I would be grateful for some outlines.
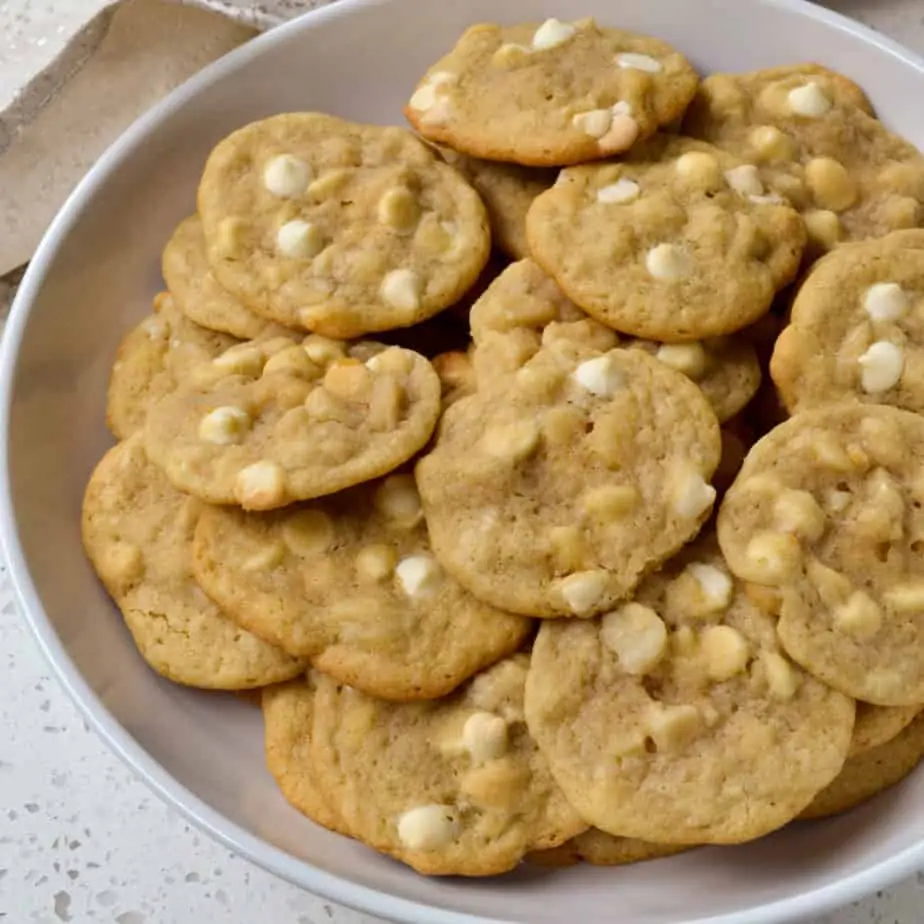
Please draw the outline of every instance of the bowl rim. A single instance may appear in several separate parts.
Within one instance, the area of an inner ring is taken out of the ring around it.
[[[13,505],[10,474],[10,430],[13,394],[20,349],[35,298],[41,289],[55,257],[84,208],[112,170],[126,161],[165,115],[237,69],[240,64],[269,49],[284,36],[327,20],[359,14],[364,8],[387,5],[393,0],[341,0],[307,12],[256,36],[196,73],[135,120],[104,152],[75,187],[43,235],[14,299],[0,343],[0,547],[7,561],[14,594],[37,645],[81,715],[112,752],[164,802],[225,847],[296,886],[344,906],[379,917],[414,924],[511,924],[515,922],[439,908],[370,888],[316,868],[245,830],[200,799],[157,763],[115,718],[80,674],[46,614],[23,551]],[[777,924],[792,922],[836,909],[909,876],[924,866],[924,840],[889,858],[828,885],[749,909],[698,918],[692,924]],[[853,36],[872,45],[924,73],[924,58],[874,29],[846,16],[804,0],[749,0],[758,5],[792,12]]]

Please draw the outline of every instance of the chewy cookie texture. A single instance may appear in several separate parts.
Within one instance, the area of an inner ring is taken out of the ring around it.
[[[215,141],[198,192],[161,253],[165,289],[120,345],[109,380],[106,421],[117,440],[90,476],[82,509],[83,546],[146,664],[170,681],[208,690],[253,690],[262,703],[267,765],[286,799],[311,820],[431,875],[489,876],[516,868],[660,862],[703,844],[743,844],[792,823],[848,811],[913,772],[924,752],[924,157],[878,121],[870,101],[849,77],[811,63],[699,78],[679,48],[592,19],[472,26],[421,76],[404,109],[413,131],[310,112],[273,115]]]

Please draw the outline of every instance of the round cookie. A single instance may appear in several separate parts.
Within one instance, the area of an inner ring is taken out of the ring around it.
[[[720,441],[716,419],[701,392],[687,378],[640,351],[619,349],[577,360],[563,352],[543,350],[513,376],[506,377],[502,400],[489,388],[457,402],[444,415],[433,448],[417,464],[416,473],[434,553],[444,567],[476,596],[502,609],[534,616],[592,616],[628,595],[646,572],[656,567],[696,534],[712,508],[715,491],[708,482],[719,461]]]
[[[440,412],[440,383],[430,364],[420,355],[404,349],[364,343],[350,345],[312,335],[300,343],[287,337],[243,344],[220,355],[198,375],[199,380],[162,399],[149,413],[144,432],[146,450],[176,487],[213,504],[236,504],[248,510],[266,510],[335,492],[385,474],[411,458],[429,439]]]
[[[218,282],[252,310],[281,324],[344,339],[416,324],[455,303],[475,281],[489,257],[490,237],[486,212],[478,194],[419,139],[403,129],[355,124],[316,112],[278,115],[243,127],[220,142],[207,161],[197,195],[210,265]]]
[[[777,340],[770,365],[770,373],[790,414],[832,403],[855,400],[894,406],[921,413],[924,409],[924,246],[903,246],[910,233],[900,232],[883,238],[842,246],[818,262],[800,290],[793,304],[790,322]],[[924,232],[913,233],[924,238]]]
[[[768,311],[776,293],[796,276],[806,238],[802,219],[779,197],[753,192],[750,167],[728,153],[703,142],[663,134],[633,149],[622,161],[563,169],[555,185],[535,200],[527,217],[527,235],[533,257],[575,303],[604,324],[624,333],[658,341],[682,342],[727,334],[746,327]]]
[[[288,802],[311,820],[329,830],[350,836],[331,802],[323,797],[317,786],[311,750],[313,715],[314,679],[313,672],[309,671],[306,677],[287,683],[270,686],[262,691],[262,710],[264,721],[264,742],[267,767]]]
[[[194,530],[202,505],[174,490],[158,469],[147,460],[138,434],[110,449],[93,472],[83,499],[82,542],[92,565],[120,610],[143,658],[155,671],[175,682],[200,688],[234,690],[258,687],[292,678],[305,670],[306,661],[291,656],[239,627],[202,592],[193,579],[189,561]]]
[[[684,374],[700,387],[721,422],[731,418],[749,402],[760,384],[761,374],[754,348],[742,337],[714,338],[706,341],[670,345],[632,338],[620,339],[616,333],[590,318],[561,292],[557,284],[531,259],[511,263],[493,282],[473,307],[470,322],[476,350],[482,352],[476,363],[483,371],[482,377],[490,380],[506,368],[513,372],[542,346],[554,346],[564,340],[589,349],[606,350],[620,344],[628,348],[641,349]],[[495,334],[511,335],[502,341]]]
[[[473,158],[441,146],[438,151],[443,159],[461,173],[480,195],[487,210],[494,245],[516,261],[529,255],[526,233],[526,216],[534,199],[553,185],[558,171],[524,167],[512,164]]]
[[[846,757],[854,721],[854,702],[804,672],[781,654],[772,619],[752,604],[740,583],[731,578],[711,536],[694,543],[638,588],[632,600],[594,621],[545,622],[534,645],[525,698],[528,727],[569,800],[589,823],[612,834],[668,844],[737,843],[757,838],[788,823],[838,774]]]
[[[924,718],[918,718],[895,737],[887,742],[848,759],[838,777],[827,787],[819,793],[807,809],[799,816],[803,819],[813,819],[826,817],[844,812],[865,802],[902,780],[914,770],[924,756]]]
[[[856,719],[848,758],[852,758],[885,744],[899,735],[907,726],[911,724],[921,711],[922,706],[883,707],[857,701]]]
[[[523,717],[523,692],[529,656],[516,655],[487,670],[448,698],[424,703],[391,703],[377,699],[318,675],[310,746],[315,778],[324,796],[337,811],[354,837],[428,875],[486,876],[511,870],[527,852],[557,846],[587,828],[554,782],[546,762],[529,735]]]
[[[143,427],[149,407],[174,390],[191,376],[197,367],[209,361],[237,343],[235,338],[203,328],[187,318],[176,308],[173,298],[167,293],[160,293],[154,300],[154,313],[143,320],[125,336],[119,347],[110,376],[107,397],[107,425],[117,439],[125,439]]]
[[[287,330],[253,313],[233,295],[218,284],[207,261],[205,243],[200,220],[196,214],[179,224],[165,247],[162,257],[162,275],[178,308],[189,319],[207,329],[224,332],[244,340],[270,335],[286,334]]]
[[[556,868],[573,865],[582,861],[598,866],[622,866],[676,855],[691,848],[680,845],[651,843],[643,840],[613,836],[597,829],[592,828],[558,847],[529,854],[526,859],[535,865]]]
[[[432,699],[447,694],[473,674],[518,649],[532,627],[531,621],[479,602],[441,570],[431,553],[419,497],[411,475],[397,474],[316,501],[268,514],[249,514],[231,507],[213,507],[203,512],[196,531],[192,569],[204,590],[241,625],[292,654],[311,657],[314,667],[374,696],[397,700]]]
[[[777,590],[781,599],[778,634],[789,655],[825,682],[854,698],[882,706],[910,706],[924,703],[924,563],[919,552],[924,542],[924,472],[919,461],[924,455],[924,417],[885,406],[848,404],[799,413],[766,435],[750,451],[738,477],[726,495],[718,515],[718,537],[730,568],[742,579]]]
[[[687,60],[667,43],[650,37],[598,26],[591,18],[567,24],[551,18],[545,22],[502,26],[481,23],[466,30],[453,49],[427,71],[405,108],[406,117],[424,137],[470,155],[489,160],[550,167],[583,162],[619,153],[681,116],[693,96],[699,79]]]
[[[754,167],[752,182],[784,197],[804,214],[813,255],[830,249],[840,242],[883,236],[893,230],[918,226],[924,218],[924,158],[911,144],[886,129],[875,117],[862,91],[845,77],[812,64],[735,74],[715,74],[703,82],[684,120],[684,131],[723,148]]]

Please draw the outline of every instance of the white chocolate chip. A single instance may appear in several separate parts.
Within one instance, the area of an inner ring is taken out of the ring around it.
[[[707,191],[716,189],[722,185],[722,174],[718,160],[712,155],[706,152],[698,151],[689,151],[680,156],[676,161],[674,167],[679,177],[687,183]]]
[[[843,513],[850,505],[853,499],[853,494],[849,491],[834,489],[829,489],[824,496],[825,507],[830,513],[837,514]]]
[[[315,334],[309,336],[303,341],[302,346],[309,358],[315,363],[321,366],[325,366],[334,361],[345,356],[346,349],[344,343]]]
[[[618,66],[624,69],[634,69],[650,73],[655,73],[659,72],[663,69],[661,63],[656,59],[648,55],[630,52],[624,52],[616,55],[615,59]]]
[[[333,361],[328,367],[323,377],[323,387],[331,394],[344,401],[363,401],[367,399],[371,388],[373,378],[371,373],[364,364],[353,358],[344,358]]]
[[[262,549],[250,555],[240,563],[241,569],[246,572],[263,572],[275,569],[283,560],[285,553],[285,548],[281,542],[273,541],[266,544]]]
[[[415,851],[433,851],[445,847],[459,835],[461,826],[457,813],[451,806],[432,804],[415,807],[402,814],[397,823],[398,838],[405,848]]]
[[[574,573],[558,581],[558,588],[562,597],[573,614],[577,615],[589,615],[597,606],[606,591],[609,581],[609,573],[603,570],[593,570]]]
[[[236,375],[258,376],[262,372],[266,358],[264,354],[260,349],[249,344],[243,344],[230,348],[215,358],[212,362],[213,367],[225,373]]]
[[[383,279],[380,290],[380,296],[385,303],[397,309],[413,311],[419,308],[420,302],[420,284],[416,273],[410,269],[400,268],[389,272]]]
[[[357,573],[362,580],[371,583],[379,583],[391,577],[394,571],[397,560],[397,555],[393,547],[385,544],[374,544],[362,547],[357,554],[355,564]]]
[[[733,583],[727,572],[716,566],[703,563],[691,563],[686,569],[699,585],[708,608],[705,612],[717,612],[725,609],[730,605],[733,593]]]
[[[919,581],[894,585],[883,592],[883,600],[888,607],[901,614],[919,614],[924,613],[924,582]]]
[[[821,157],[811,159],[805,167],[805,179],[816,205],[823,209],[841,212],[847,209],[855,203],[858,194],[856,184],[844,166],[838,161],[829,157]]]
[[[839,630],[860,640],[868,640],[875,636],[881,627],[882,623],[882,612],[879,606],[864,592],[858,590],[851,594],[847,602],[836,609],[833,614],[835,627]]]
[[[903,317],[909,309],[910,305],[908,297],[902,288],[897,283],[877,283],[868,288],[863,297],[863,308],[873,322],[888,322],[895,321]]]
[[[785,204],[785,200],[780,196],[776,194],[770,194],[766,195],[748,195],[749,201],[756,205],[781,205]]]
[[[395,567],[395,575],[404,593],[411,598],[421,597],[433,592],[441,576],[441,572],[439,566],[431,555],[421,553],[401,559]]]
[[[774,518],[777,526],[782,532],[790,533],[813,542],[821,538],[826,527],[826,515],[811,493],[803,490],[785,490],[776,500],[774,506]]]
[[[401,231],[409,231],[415,227],[420,217],[421,211],[419,203],[415,196],[405,187],[396,187],[385,192],[379,200],[377,210],[379,222]]]
[[[817,83],[813,81],[789,91],[787,98],[790,110],[795,114],[811,118],[817,118],[828,112],[832,106],[832,102]]]
[[[613,114],[610,109],[597,109],[576,114],[572,119],[572,123],[575,128],[587,135],[594,138],[602,138],[611,127]]]
[[[749,135],[750,143],[763,160],[787,160],[792,159],[794,152],[794,145],[792,139],[773,125],[762,125],[754,128]]]
[[[435,103],[420,116],[420,122],[424,125],[437,125],[444,124],[450,120],[453,112],[452,102],[448,96],[441,96],[436,99]]]
[[[764,187],[757,167],[749,164],[744,164],[728,170],[724,175],[730,187],[740,194],[748,196],[761,196],[764,192]]]
[[[692,705],[665,705],[659,702],[652,702],[647,713],[647,725],[651,738],[660,752],[668,752],[680,750],[694,738],[702,727],[702,717],[698,709]]]
[[[875,341],[857,360],[861,369],[860,376],[862,389],[869,394],[882,394],[898,384],[902,376],[904,364],[904,356],[902,348],[888,341]]]
[[[640,196],[640,188],[638,183],[626,177],[621,177],[616,182],[600,188],[597,192],[597,201],[603,204],[622,204],[634,201]]]
[[[684,278],[689,275],[693,268],[692,261],[680,248],[672,244],[662,243],[649,250],[646,256],[646,269],[653,278],[664,281],[672,281]]]
[[[584,510],[589,514],[605,522],[623,517],[634,509],[638,504],[640,497],[638,489],[632,485],[606,485],[589,491],[584,497],[582,503]]]
[[[575,26],[569,23],[564,23],[554,18],[549,18],[537,28],[532,40],[532,49],[537,50],[545,50],[561,45],[573,37],[577,30]]]
[[[244,508],[253,510],[268,509],[279,505],[285,497],[285,472],[277,463],[267,460],[261,460],[242,469],[238,474],[235,481],[235,496]]]
[[[762,652],[760,658],[765,674],[770,695],[781,701],[789,701],[795,696],[800,684],[800,676],[785,657],[775,652]]]
[[[306,191],[307,195],[316,200],[325,199],[334,195],[347,183],[351,176],[351,172],[346,169],[336,168],[327,171],[310,183]]]
[[[296,219],[286,223],[279,228],[276,239],[277,250],[282,256],[298,259],[309,259],[317,255],[324,247],[323,237],[319,229],[311,223],[300,219]]]
[[[802,557],[799,542],[792,534],[768,531],[755,534],[748,543],[745,555],[747,563],[745,567],[740,567],[736,570],[740,577],[761,584],[779,585],[790,577],[800,565]]]
[[[321,510],[307,508],[288,515],[283,521],[281,527],[282,538],[288,548],[296,554],[308,557],[322,554],[329,548],[334,538],[334,524],[331,518]]]
[[[311,179],[311,169],[306,162],[290,154],[282,154],[271,159],[264,168],[263,177],[264,186],[272,194],[282,198],[291,198],[304,193]]]
[[[661,661],[667,646],[667,630],[663,621],[652,608],[633,602],[623,605],[618,609],[603,616],[600,627],[600,637],[603,645],[617,656],[621,668],[628,674],[641,676],[649,672]]]
[[[612,357],[608,354],[582,362],[572,373],[572,380],[583,389],[594,395],[604,397],[612,396],[624,386],[624,379]]]
[[[813,440],[810,447],[810,451],[816,462],[822,467],[831,471],[845,473],[852,473],[855,469],[855,464],[835,435],[829,432],[820,432]]]
[[[421,500],[413,476],[409,474],[398,474],[387,477],[375,491],[373,502],[377,511],[394,523],[409,529],[420,523],[423,518]]]
[[[742,634],[730,626],[718,625],[705,628],[700,636],[700,648],[705,658],[707,674],[712,681],[722,682],[728,680],[746,669],[749,658],[749,644]]]
[[[492,427],[485,432],[481,440],[481,445],[485,452],[492,457],[515,463],[528,458],[538,447],[540,439],[540,430],[534,421],[524,420],[514,423]]]
[[[427,77],[423,84],[415,91],[409,102],[410,108],[424,112],[433,108],[439,98],[440,88],[457,81],[457,75],[444,71],[442,72],[435,72]]]
[[[692,469],[683,468],[673,474],[671,489],[671,505],[675,514],[685,519],[696,519],[711,508],[716,496],[715,488],[706,482],[700,473]]]
[[[841,235],[841,224],[838,215],[830,210],[818,209],[805,212],[803,216],[810,241],[818,247],[827,250],[831,249],[839,242]]]
[[[507,723],[503,717],[490,712],[479,711],[472,714],[466,719],[462,732],[462,743],[474,762],[482,763],[502,757],[508,749],[508,730]]]
[[[492,57],[492,63],[501,67],[510,67],[523,63],[532,52],[532,48],[515,43],[504,43],[495,51]]]
[[[250,415],[243,409],[233,406],[223,406],[215,409],[203,417],[199,424],[198,433],[199,439],[213,444],[226,445],[240,442],[242,438],[250,427],[251,423]]]
[[[707,357],[705,349],[700,341],[680,344],[664,344],[659,347],[656,354],[656,358],[666,365],[682,373],[695,381],[701,378],[707,370]]]

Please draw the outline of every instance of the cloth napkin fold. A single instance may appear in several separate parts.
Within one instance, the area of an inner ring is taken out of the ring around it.
[[[22,61],[22,73],[12,70],[8,60],[1,75],[19,87],[6,107],[0,103],[0,278],[0,309],[12,284],[11,271],[29,260],[45,229],[73,187],[104,150],[141,113],[197,71],[261,31],[332,0],[235,0],[189,0],[190,6],[156,0],[128,0],[100,8],[102,0],[80,0],[73,9],[86,11],[86,21],[71,25],[74,30],[58,54],[35,74],[27,71],[34,61]]]

